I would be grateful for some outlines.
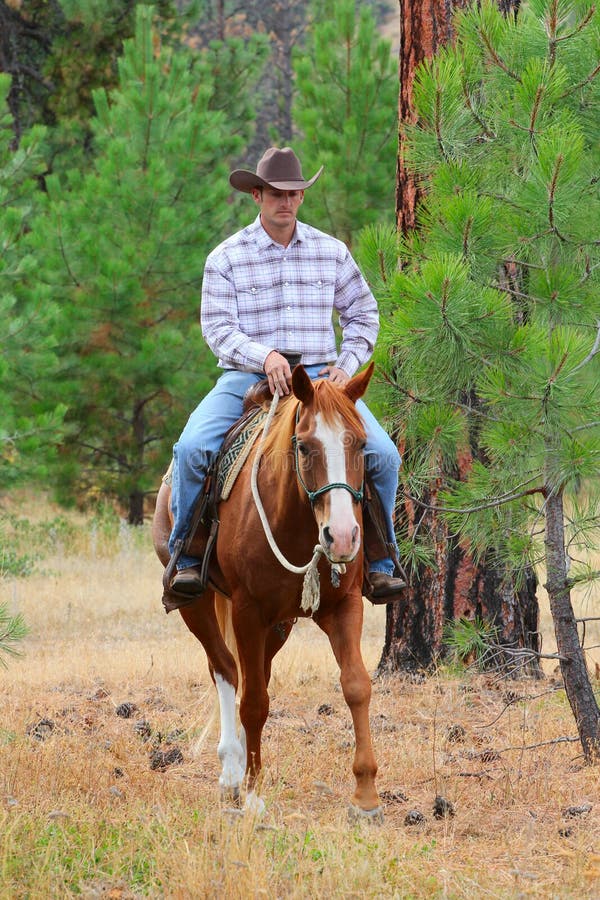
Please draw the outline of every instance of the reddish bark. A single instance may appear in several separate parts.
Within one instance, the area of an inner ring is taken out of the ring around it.
[[[430,57],[441,47],[453,40],[452,19],[455,11],[469,5],[469,0],[399,0],[400,12],[399,89],[399,145],[396,202],[398,230],[405,234],[416,227],[416,210],[423,192],[416,176],[405,168],[403,152],[403,123],[415,121],[412,97],[415,70],[419,63]]]
[[[509,575],[502,567],[485,559],[476,562],[463,544],[450,534],[441,516],[405,500],[401,512],[409,537],[417,527],[428,530],[434,549],[434,566],[413,569],[405,603],[390,606],[387,613],[385,642],[379,666],[379,671],[418,670],[427,669],[444,655],[443,636],[446,623],[462,618],[470,620],[479,619],[495,625],[498,630],[498,643],[507,648],[514,647],[540,650],[538,626],[539,613],[536,593],[537,581],[533,571],[528,571],[524,582],[518,589]],[[517,675],[529,674],[539,676],[540,670],[535,658],[526,666],[512,663],[508,649],[494,655],[494,666]],[[442,484],[441,478],[422,499],[424,504],[435,507]],[[472,462],[471,454],[467,453],[461,458],[459,477],[464,477]]]
[[[536,579],[533,572],[528,573],[523,586],[517,591],[506,572],[484,560],[476,564],[463,545],[448,533],[447,527],[439,515],[405,500],[401,513],[410,536],[417,527],[428,530],[435,549],[435,568],[420,567],[411,573],[411,583],[407,592],[408,603],[388,607],[386,637],[379,670],[420,669],[429,667],[443,652],[442,641],[445,622],[459,618],[479,618],[497,625],[502,644],[539,649]],[[453,17],[456,11],[469,5],[470,0],[399,0],[400,18],[399,79],[399,143],[396,202],[398,230],[405,234],[417,227],[417,210],[424,188],[405,165],[403,151],[403,124],[416,121],[413,105],[413,82],[417,65],[453,39]],[[477,435],[473,433],[470,446],[459,460],[454,477],[465,478],[474,458],[478,458]],[[516,14],[521,0],[497,0],[503,14]],[[424,503],[434,506],[442,483],[431,486],[429,495],[423,498]],[[540,669],[534,661],[528,670],[538,675]]]

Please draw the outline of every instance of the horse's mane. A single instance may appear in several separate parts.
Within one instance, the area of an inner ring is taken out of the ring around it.
[[[295,428],[296,414],[300,401],[291,393],[280,400],[269,432],[266,438],[263,452],[269,459],[272,466],[284,468],[291,458],[291,438]],[[362,439],[366,437],[363,423],[354,403],[346,395],[342,389],[325,379],[313,382],[314,391],[313,408],[315,413],[320,412],[325,422],[332,422],[339,416],[349,429],[353,431]]]

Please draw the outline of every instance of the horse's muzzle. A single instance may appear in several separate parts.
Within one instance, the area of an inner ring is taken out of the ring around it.
[[[320,528],[320,542],[329,561],[333,563],[345,563],[352,562],[360,549],[361,541],[360,526],[355,522],[346,527],[331,528],[328,524]]]

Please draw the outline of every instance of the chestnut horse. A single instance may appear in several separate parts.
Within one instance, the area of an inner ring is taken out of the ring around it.
[[[210,570],[211,584],[220,586],[179,610],[186,624],[205,649],[219,698],[221,731],[218,753],[222,766],[220,787],[237,798],[245,776],[248,780],[247,806],[262,809],[263,803],[256,795],[256,780],[261,767],[261,737],[269,708],[268,686],[273,658],[283,645],[298,617],[310,615],[327,636],[340,669],[341,689],[352,716],[355,734],[353,769],[356,782],[350,812],[380,820],[382,815],[375,783],[377,767],[372,746],[369,722],[371,683],[362,658],[360,645],[363,617],[362,583],[363,579],[362,518],[365,430],[354,402],[365,393],[373,370],[373,364],[340,387],[323,380],[312,382],[301,365],[293,370],[291,394],[280,401],[267,433],[248,457],[227,499],[220,503],[216,558]],[[168,560],[166,545],[170,530],[169,487],[161,486],[153,527],[155,547],[164,565]],[[312,555],[315,566],[320,553],[320,597],[303,601],[303,572]],[[238,662],[241,676],[240,734],[237,729],[235,698],[238,687]],[[256,454],[260,454],[260,463],[252,471]]]

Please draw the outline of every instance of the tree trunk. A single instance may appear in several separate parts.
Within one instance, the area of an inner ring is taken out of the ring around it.
[[[576,722],[586,762],[597,762],[600,754],[600,713],[590,681],[584,654],[579,638],[577,624],[571,602],[564,544],[564,519],[562,490],[549,488],[545,508],[546,525],[545,536],[545,548],[547,579],[546,584],[554,626],[561,671],[567,696]]]
[[[498,644],[506,649],[493,654],[489,663],[507,674],[541,676],[541,671],[535,656],[524,665],[522,661],[515,662],[510,653],[511,647],[527,648],[539,653],[541,647],[538,627],[539,611],[536,594],[537,580],[532,569],[527,572],[524,584],[517,588],[507,572],[485,560],[476,563],[461,542],[449,534],[445,521],[434,511],[425,509],[406,500],[402,512],[409,537],[418,529],[428,528],[435,552],[435,568],[421,566],[418,571],[413,571],[406,604],[390,605],[387,612],[385,642],[378,671],[411,671],[426,670],[444,655],[443,636],[446,623],[459,619],[479,619],[496,626]],[[423,499],[424,504],[435,507],[438,494],[443,485],[441,480]]]
[[[435,549],[435,569],[421,567],[413,573],[407,603],[388,607],[385,643],[379,665],[379,671],[427,669],[443,652],[442,640],[444,624],[453,619],[478,617],[497,626],[500,644],[539,650],[537,583],[534,571],[528,573],[524,585],[516,591],[509,575],[497,567],[481,562],[477,564],[458,541],[449,535],[447,527],[436,512],[418,507],[406,500],[402,511],[409,536],[418,528],[429,530]],[[417,0],[399,0],[400,12],[399,72],[400,76],[399,107],[400,137],[398,158],[396,203],[398,229],[406,234],[416,227],[416,211],[424,192],[416,177],[405,168],[403,153],[403,123],[415,121],[412,97],[415,70],[417,65],[453,39],[453,16],[456,11],[469,5],[469,0],[433,0],[425,5]],[[459,462],[458,477],[467,472],[474,458],[479,456],[476,435],[471,435],[471,450]],[[521,0],[498,0],[503,12],[516,14]],[[512,670],[508,651],[505,657],[497,656],[494,661],[505,671]],[[441,481],[423,501],[434,507]],[[526,670],[529,674],[540,675],[538,661],[531,661]]]
[[[417,177],[405,168],[403,148],[404,143],[403,124],[415,122],[413,103],[413,84],[416,67],[425,59],[430,58],[439,48],[452,41],[453,37],[452,19],[455,11],[469,5],[469,0],[431,0],[426,5],[420,0],[399,0],[400,12],[399,89],[399,148],[397,170],[396,211],[398,230],[405,235],[416,227],[416,210],[423,193]]]
[[[129,496],[128,524],[133,525],[143,525],[144,521],[144,492],[140,491],[132,491]]]
[[[134,403],[132,419],[133,443],[132,477],[135,482],[140,479],[143,469],[146,431],[145,422],[145,408],[146,400]],[[142,525],[144,521],[144,491],[134,484],[129,495],[128,524],[133,525]]]

